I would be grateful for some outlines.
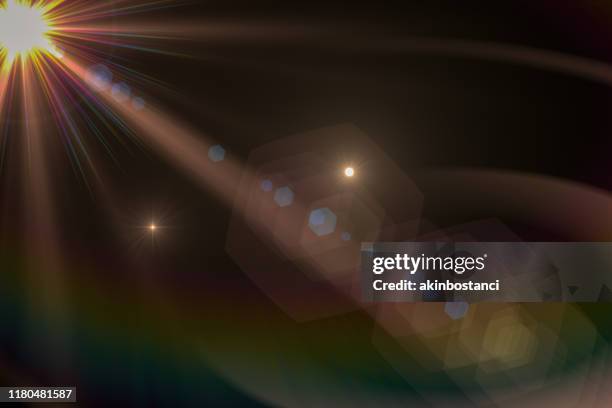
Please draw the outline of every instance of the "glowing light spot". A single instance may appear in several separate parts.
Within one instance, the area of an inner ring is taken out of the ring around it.
[[[104,91],[108,89],[111,85],[113,77],[112,73],[108,67],[102,64],[98,64],[91,67],[88,72],[87,76],[87,80],[90,85],[97,91]]]
[[[53,44],[50,36],[53,30],[53,26],[47,13],[44,5],[40,2],[34,5],[20,0],[8,0],[0,10],[0,52],[4,57],[4,66],[10,66],[15,59],[19,58],[26,59],[40,52],[56,56],[61,54]]]
[[[117,83],[113,85],[111,89],[111,93],[113,97],[116,101],[121,103],[125,102],[130,99],[131,93],[131,89],[126,83],[122,82],[121,83]]]
[[[288,207],[293,203],[294,199],[294,192],[287,186],[280,188],[276,190],[274,197],[275,201],[279,207]]]
[[[153,223],[151,225],[150,223],[149,229],[151,232],[155,232],[157,229],[157,225]]]
[[[351,178],[355,175],[355,171],[353,167],[346,167],[344,171],[345,176]]]
[[[316,235],[321,237],[326,236],[332,234],[336,230],[337,218],[336,214],[328,208],[319,208],[311,211],[308,224],[310,228]]]
[[[216,145],[209,148],[208,155],[209,159],[213,162],[220,162],[224,160],[225,158],[226,152],[224,148],[220,145]]]
[[[447,302],[444,309],[446,313],[450,318],[454,320],[458,320],[464,317],[467,313],[469,308],[469,303],[462,301],[456,302]]]

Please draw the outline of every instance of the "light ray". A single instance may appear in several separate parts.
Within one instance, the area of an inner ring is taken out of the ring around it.
[[[45,137],[44,126],[40,112],[45,109],[44,100],[38,97],[43,81],[36,79],[40,73],[35,64],[28,64],[24,59],[20,60],[22,105],[23,113],[29,120],[22,122],[23,129],[21,149],[23,153],[23,172],[27,174],[24,200],[27,217],[26,243],[29,253],[28,274],[33,320],[38,322],[41,316],[45,317],[44,321],[54,321],[54,325],[46,327],[47,341],[52,343],[55,351],[54,356],[42,352],[38,357],[46,360],[61,373],[62,368],[70,359],[70,341],[66,338],[70,324],[71,312],[65,301],[65,278],[62,274],[62,262],[58,245],[59,241],[53,194],[53,183],[49,173],[49,162],[46,146],[50,141]],[[35,338],[33,349],[38,349]]]

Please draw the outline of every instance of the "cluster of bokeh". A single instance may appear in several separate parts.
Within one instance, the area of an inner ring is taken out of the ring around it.
[[[289,407],[299,398],[301,406],[324,404],[339,406],[404,406],[408,403],[418,406],[515,406],[519,404],[572,406],[591,399],[586,393],[607,383],[606,369],[598,365],[609,348],[607,337],[581,305],[553,303],[531,304],[471,304],[461,301],[422,303],[363,303],[359,275],[361,242],[419,240],[520,242],[520,237],[498,219],[475,220],[447,228],[439,228],[424,217],[423,208],[428,195],[360,130],[347,124],[294,136],[255,149],[248,160],[252,173],[243,179],[227,241],[228,252],[253,282],[300,327],[327,328],[329,334],[318,332],[336,354],[326,357],[340,365],[355,365],[351,380],[367,388],[352,399],[345,382],[330,380],[329,364],[302,356],[293,361],[290,370],[269,369],[275,351],[235,344],[237,356],[229,365],[211,351],[206,353],[209,361],[251,393]],[[383,359],[397,375],[371,379],[377,375],[372,353]],[[345,324],[353,316],[361,316],[373,324],[364,332]],[[356,177],[348,179],[342,174],[345,157],[356,167]],[[292,342],[277,341],[280,354],[291,354]],[[259,346],[271,333],[252,333],[252,341]],[[294,352],[312,356],[303,343]],[[316,387],[328,390],[324,397],[312,391]],[[608,396],[598,393],[596,401],[607,401]],[[280,330],[272,335],[282,338],[287,334]],[[344,346],[353,353],[339,352]]]

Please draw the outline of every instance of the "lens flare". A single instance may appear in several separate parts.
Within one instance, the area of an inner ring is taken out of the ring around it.
[[[52,42],[51,37],[54,29],[50,12],[52,6],[41,3],[33,4],[32,2],[16,0],[8,0],[0,10],[0,54],[4,60],[2,64],[4,68],[10,67],[17,58],[28,59],[36,53],[44,53],[59,56],[59,52]]]

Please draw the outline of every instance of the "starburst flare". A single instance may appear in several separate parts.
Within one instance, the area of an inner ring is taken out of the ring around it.
[[[55,28],[53,11],[62,1],[42,2],[35,3],[24,0],[7,0],[4,4],[0,4],[0,57],[2,69],[7,71],[17,59],[21,59],[25,61],[37,55],[45,54],[61,58],[61,53],[54,43],[53,39]]]

